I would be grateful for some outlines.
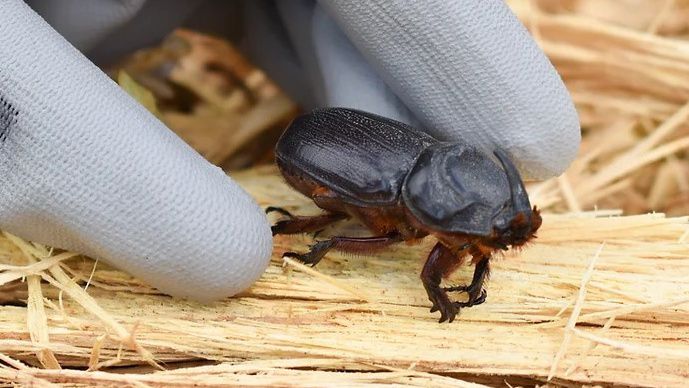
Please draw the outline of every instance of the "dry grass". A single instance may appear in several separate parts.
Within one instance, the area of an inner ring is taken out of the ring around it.
[[[680,0],[601,0],[537,1],[515,0],[510,2],[562,74],[580,113],[585,136],[580,156],[564,176],[529,186],[533,201],[547,210],[537,242],[521,252],[496,259],[486,304],[465,310],[453,324],[437,324],[418,276],[432,239],[415,246],[400,246],[367,258],[331,253],[315,270],[279,257],[284,250],[302,250],[313,240],[305,236],[276,238],[272,265],[256,285],[240,296],[208,306],[168,298],[120,271],[70,253],[55,253],[7,234],[0,236],[0,382],[44,386],[56,384],[162,386],[215,385],[298,386],[398,384],[428,386],[628,385],[633,386],[687,386],[689,375],[689,219],[655,214],[621,216],[619,211],[589,211],[594,208],[622,208],[627,215],[661,210],[674,215],[689,214],[689,182],[686,150],[689,145],[689,21],[689,2]],[[124,67],[136,80],[154,92],[162,118],[214,161],[235,167],[253,161],[244,145],[269,141],[294,108],[258,73],[226,47],[183,32],[158,51],[145,52]],[[279,204],[300,213],[316,213],[316,207],[285,187],[271,166],[232,174],[263,206]],[[230,84],[203,72],[199,64],[231,58],[214,66],[232,74]],[[173,58],[179,65],[165,80],[151,78],[149,70]],[[168,93],[180,84],[197,97],[191,107]],[[471,268],[461,268],[453,280],[461,283],[470,277]],[[187,55],[200,47],[214,47],[218,58],[206,52]],[[192,44],[180,52],[180,40]]]

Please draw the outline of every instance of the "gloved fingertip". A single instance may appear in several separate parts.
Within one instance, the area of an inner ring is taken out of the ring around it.
[[[524,178],[530,180],[544,180],[561,175],[569,166],[578,154],[581,138],[581,129],[577,111],[563,86],[560,92],[562,96],[557,104],[551,105],[537,115],[534,111],[531,120],[526,121],[531,125],[527,128],[516,127],[502,139],[502,143],[513,156]]]
[[[185,261],[183,257],[177,258],[177,272],[171,279],[164,279],[159,288],[162,292],[203,302],[208,302],[232,296],[249,288],[261,277],[270,262],[272,250],[272,235],[269,222],[264,212],[246,192],[232,181],[232,190],[224,204],[215,208],[213,218],[196,224],[200,227],[196,232],[198,237],[191,240],[198,247],[189,247],[185,251],[203,251],[202,255]],[[183,283],[175,279],[186,279]]]

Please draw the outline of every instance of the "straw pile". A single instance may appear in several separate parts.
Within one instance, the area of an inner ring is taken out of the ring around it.
[[[486,303],[463,311],[453,324],[438,324],[417,275],[433,242],[430,238],[415,246],[400,245],[367,258],[332,252],[314,270],[279,256],[284,250],[304,250],[314,239],[309,236],[276,237],[273,262],[261,281],[242,295],[209,306],[168,298],[124,273],[74,254],[56,252],[5,233],[0,238],[0,382],[49,386],[55,384],[164,386],[213,385],[303,386],[400,384],[426,386],[486,386],[577,385],[686,386],[689,372],[689,219],[658,214],[622,216],[620,211],[589,211],[593,208],[623,208],[628,215],[655,210],[679,215],[688,213],[686,151],[689,141],[689,43],[682,38],[688,30],[689,4],[678,0],[645,1],[572,0],[566,1],[510,2],[561,72],[579,108],[585,132],[581,155],[564,177],[530,185],[532,201],[547,209],[537,242],[520,252],[511,252],[495,260]],[[184,85],[198,96],[192,108],[181,109],[178,100],[160,98],[168,84],[146,78],[130,64],[124,69],[152,91],[162,118],[203,145],[202,137],[171,117],[187,123],[220,121],[220,115],[231,116],[237,125],[251,112],[265,120],[237,132],[244,143],[266,142],[295,109],[270,84],[262,89],[247,81],[254,69],[237,76],[237,68],[227,65],[251,103],[236,97],[227,105],[235,90],[228,85],[202,93],[192,80]],[[299,214],[314,214],[319,211],[305,199],[286,188],[273,167],[265,166],[231,174],[264,206],[279,204]],[[204,152],[231,167],[255,162],[238,147],[223,154],[222,147]],[[462,267],[450,283],[464,283],[471,277],[471,267]],[[232,136],[238,126],[228,126],[225,135]],[[270,115],[256,114],[259,105]]]
[[[576,211],[596,205],[603,208],[622,208],[628,213],[660,211],[672,214],[687,214],[689,210],[689,166],[683,162],[689,142],[689,45],[685,38],[689,32],[689,2],[677,0],[636,1],[632,0],[584,0],[576,1],[540,0],[536,2],[525,0],[514,0],[509,2],[514,10],[525,23],[565,80],[578,109],[584,133],[584,138],[579,158],[562,177],[539,186],[536,191],[542,205],[558,210]]]

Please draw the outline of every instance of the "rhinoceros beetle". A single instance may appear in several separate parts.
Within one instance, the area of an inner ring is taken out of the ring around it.
[[[315,243],[307,253],[286,252],[285,255],[315,266],[331,248],[351,252],[369,252],[402,241],[414,241],[431,234],[438,240],[428,257],[421,274],[422,281],[432,305],[431,312],[441,311],[440,321],[453,321],[460,308],[484,303],[486,294],[483,284],[489,273],[489,260],[496,251],[521,246],[533,238],[542,221],[537,207],[532,208],[518,171],[504,151],[496,148],[494,155],[501,167],[476,147],[459,141],[444,142],[403,123],[369,113],[345,108],[324,108],[297,117],[286,129],[276,146],[276,163],[288,184],[315,202],[325,213],[315,216],[294,216],[280,207],[269,207],[266,212],[277,211],[288,217],[272,225],[273,235],[316,232],[337,221],[353,217],[373,233],[373,237],[334,237]],[[475,266],[472,282],[467,286],[441,287],[441,280],[449,275],[470,255]],[[467,302],[451,302],[447,292],[467,292]]]

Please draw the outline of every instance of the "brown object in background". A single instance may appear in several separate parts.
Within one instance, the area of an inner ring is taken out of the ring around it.
[[[117,69],[126,71],[134,79],[153,93],[157,100],[161,118],[170,128],[211,162],[227,169],[244,168],[261,162],[272,161],[270,155],[273,147],[284,127],[297,112],[297,107],[263,72],[252,65],[229,43],[221,39],[181,29],[176,31],[158,47],[138,51],[118,65]]]

